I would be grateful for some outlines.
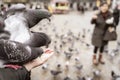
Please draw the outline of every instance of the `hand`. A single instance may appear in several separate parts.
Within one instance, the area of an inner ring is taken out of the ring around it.
[[[111,32],[115,31],[115,28],[111,27],[108,28],[109,32]]]
[[[96,19],[99,17],[95,15],[91,18]]]
[[[42,63],[42,64],[46,62],[54,53],[53,50],[47,49],[46,49],[43,54],[42,54],[40,58]]]
[[[45,50],[45,52],[41,55],[42,56],[35,59],[34,60],[29,62],[25,64],[24,63],[25,68],[29,71],[36,67],[37,67],[41,65],[47,61],[54,53],[52,50],[49,49]]]

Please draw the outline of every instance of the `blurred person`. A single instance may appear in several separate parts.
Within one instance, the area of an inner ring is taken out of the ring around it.
[[[93,10],[98,10],[98,8],[99,7],[95,6],[94,5]]]
[[[70,8],[73,9],[73,3],[71,1],[70,6]]]
[[[1,7],[1,11],[3,17],[4,16],[6,12],[6,8],[2,3],[0,7]]]
[[[114,16],[115,25],[117,26],[119,25],[119,21],[120,21],[119,18],[120,18],[120,7],[119,7],[119,3],[116,5],[115,9],[113,10],[113,16]],[[120,38],[118,34],[118,40],[117,40],[117,50],[120,51]],[[118,28],[118,29],[120,29]],[[117,28],[116,28],[117,29]]]
[[[80,3],[77,3],[77,10],[80,11]]]
[[[1,11],[6,11],[6,7],[3,5],[5,4],[1,4]]]
[[[104,64],[105,62],[101,59],[103,59],[103,55],[104,47],[108,42],[109,41],[104,41],[103,39],[105,34],[107,30],[107,23],[106,22],[107,20],[112,18],[112,14],[109,10],[109,8],[107,2],[102,2],[100,6],[100,11],[94,16],[93,17],[91,21],[92,24],[95,24],[95,26],[92,37],[92,44],[94,45],[94,49],[93,53],[94,51],[93,58],[93,64],[97,65],[99,63]],[[97,54],[99,48],[99,57],[97,62]]]
[[[5,8],[4,4],[1,4],[1,9],[2,11],[6,10],[6,6]]]
[[[118,26],[119,23],[120,11],[118,8],[118,4],[113,11],[113,15],[116,27],[117,26]]]
[[[8,5],[8,8],[10,8],[12,4],[10,2]]]
[[[84,6],[81,6],[81,13],[84,14],[85,10]]]

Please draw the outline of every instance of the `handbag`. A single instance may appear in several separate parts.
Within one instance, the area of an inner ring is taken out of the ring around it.
[[[108,41],[113,41],[117,40],[117,34],[114,27],[110,27],[110,29],[109,27],[105,34],[103,40]]]

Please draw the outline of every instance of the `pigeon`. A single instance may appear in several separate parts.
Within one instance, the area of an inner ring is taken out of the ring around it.
[[[78,71],[80,71],[83,67],[83,65],[77,65],[75,66]]]
[[[64,78],[64,80],[71,80],[71,78],[67,76],[67,77]]]
[[[77,76],[78,80],[86,80],[85,77],[81,77]]]
[[[69,53],[65,51],[64,53],[66,57],[66,59],[71,59],[72,55],[72,53]]]
[[[51,74],[55,76],[59,75],[59,74],[63,72],[61,71],[59,71],[51,70]]]
[[[96,70],[94,71],[93,72],[93,73],[95,77],[99,77],[101,74],[101,70]]]
[[[0,53],[1,51],[0,55],[0,59],[5,61],[5,64],[9,64],[7,63],[12,64],[17,64],[21,65],[33,60],[34,59],[41,55],[42,55],[43,51],[43,50],[39,48],[40,49],[32,47],[31,47],[27,45],[17,42],[8,40],[1,39],[0,42]]]
[[[111,71],[112,80],[120,80],[120,75],[118,75],[113,71]]]
[[[42,44],[46,45],[44,44],[48,45],[51,41],[49,37],[45,34],[36,32],[31,32],[29,28],[31,28],[35,26],[37,24],[43,19],[51,17],[51,15],[48,11],[44,10],[28,10],[24,8],[23,7],[24,6],[22,5],[14,5],[12,8],[12,5],[9,11],[10,13],[10,10],[14,10],[14,14],[8,17],[4,20],[5,27],[4,30],[10,33],[10,37],[9,40],[18,41],[16,42],[26,43],[30,46],[35,47],[39,47],[44,46],[40,44],[44,43]],[[41,38],[43,39],[42,41],[46,41],[47,39],[47,43],[41,42]],[[22,6],[22,7],[17,7],[19,6]]]
[[[50,16],[51,18],[51,14],[48,11],[44,10],[32,10],[26,9],[25,5],[23,4],[15,4],[15,5],[10,7],[10,9],[8,9],[6,16],[6,18],[4,18],[0,17],[0,53],[0,59],[3,60],[3,64],[9,64],[7,63],[14,64],[22,65],[36,58],[42,54],[43,52],[44,51],[40,48],[38,47],[44,46],[48,46],[50,44],[51,40],[47,34],[38,32],[32,32],[29,30],[41,21],[41,20],[47,18],[48,20]],[[10,13],[13,12],[12,14]]]
[[[47,70],[48,68],[48,64],[44,64],[42,67],[43,70]]]

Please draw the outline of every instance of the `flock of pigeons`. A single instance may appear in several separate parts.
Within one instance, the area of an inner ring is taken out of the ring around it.
[[[39,47],[45,46],[48,47],[51,42],[51,40],[47,34],[40,32],[36,32],[30,31],[30,27],[31,28],[38,24],[41,20],[46,19],[48,19],[50,22],[50,17],[52,16],[48,11],[41,9],[38,10],[26,9],[26,6],[22,4],[18,4],[14,5],[9,8],[4,16],[0,16],[0,63],[2,64],[1,67],[5,64],[13,64],[22,65],[34,59],[42,54],[43,52],[42,48]],[[55,48],[54,49],[58,56],[59,55],[64,47],[64,46],[69,45],[66,43],[71,43],[68,48],[67,46],[68,51],[63,52],[65,56],[67,61],[66,64],[66,70],[69,70],[69,61],[73,55],[72,51],[73,52],[77,54],[80,53],[79,49],[74,49],[75,41],[79,41],[83,44],[88,48],[92,47],[88,43],[84,42],[85,35],[82,35],[82,39],[79,39],[80,35],[79,33],[77,37],[70,31],[68,32],[67,36],[65,35],[57,35],[56,26],[53,30],[56,39],[59,39],[59,41],[58,40],[54,40],[52,41],[54,45],[51,45]],[[56,78],[56,76],[62,73],[63,71],[60,70],[61,66],[61,64],[58,64],[57,67],[58,70],[52,70],[50,71],[52,75]],[[79,73],[81,70],[84,66],[80,64],[79,63],[79,58],[76,57],[75,60],[77,65],[75,65],[75,67]],[[88,77],[83,77],[77,76],[77,80],[93,80],[93,77],[87,76]],[[115,74],[114,70],[113,72],[112,70],[111,75],[113,78],[113,80],[119,80],[120,78],[120,76]],[[101,74],[101,71],[99,70],[94,70],[93,73],[94,77],[98,77],[99,78]],[[46,71],[48,67],[46,64],[42,66],[42,68],[45,72]],[[66,80],[73,80],[68,76],[67,76],[63,79]],[[58,45],[59,42],[60,40],[60,44]]]

